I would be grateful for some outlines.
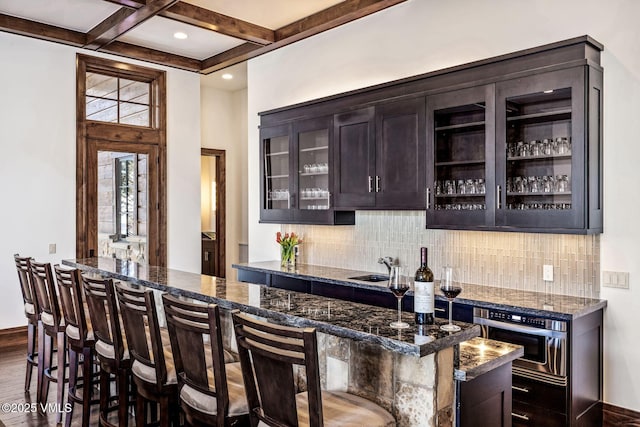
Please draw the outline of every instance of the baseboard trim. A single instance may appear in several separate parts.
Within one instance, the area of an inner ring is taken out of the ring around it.
[[[603,403],[603,427],[614,427],[624,425],[636,425],[636,423],[640,424],[640,412],[620,407],[606,403]]]
[[[27,331],[27,326],[13,327],[15,328],[0,329],[0,348],[5,348],[26,345],[28,336]]]

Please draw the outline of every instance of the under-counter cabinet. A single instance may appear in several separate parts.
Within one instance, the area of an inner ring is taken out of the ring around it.
[[[334,179],[335,203],[337,207],[347,209],[425,209],[425,186],[426,134],[425,98],[421,96],[397,101],[380,103],[375,106],[336,115],[334,119],[334,135],[336,147],[334,154]]]
[[[427,99],[428,128],[428,156],[427,179],[430,184],[427,205],[427,228],[484,229],[573,233],[602,232],[602,181],[601,102],[602,74],[600,69],[588,66],[578,66],[499,82],[483,86],[433,95]]]
[[[261,128],[261,174],[262,178],[261,193],[261,222],[331,224],[354,224],[354,212],[335,212],[332,203],[332,182],[330,178],[332,170],[332,117],[323,117]]]

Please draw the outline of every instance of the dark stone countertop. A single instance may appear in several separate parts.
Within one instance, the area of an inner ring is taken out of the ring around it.
[[[479,308],[513,309],[523,314],[539,316],[568,321],[575,319],[606,307],[608,301],[594,298],[561,295],[490,286],[471,284],[464,284],[462,293],[456,298],[456,302],[469,304]],[[285,276],[317,281],[331,285],[349,286],[380,291],[386,287],[386,282],[367,282],[350,279],[350,277],[372,274],[372,272],[353,270],[303,264],[297,264],[294,270],[283,269],[278,261],[269,261],[252,263],[233,264],[234,268],[251,271],[267,273],[275,273]],[[436,299],[445,299],[436,286]],[[387,274],[383,272],[377,272],[373,274]]]
[[[514,360],[524,355],[524,348],[521,346],[503,342],[477,337],[460,344],[460,355],[459,366],[455,369],[454,378],[461,381],[469,381],[483,374]]]
[[[435,325],[418,327],[413,324],[413,313],[403,313],[404,320],[411,324],[410,328],[398,331],[389,327],[389,323],[397,319],[397,312],[393,310],[314,295],[272,288],[266,286],[239,282],[228,282],[224,279],[165,268],[140,265],[134,262],[107,258],[87,258],[89,259],[64,260],[62,264],[139,285],[215,304],[226,309],[236,309],[266,318],[274,322],[294,326],[315,327],[318,331],[345,338],[376,344],[394,352],[422,357],[479,336],[480,326],[456,322],[464,329],[456,333],[443,332],[438,327],[446,321],[438,319]]]

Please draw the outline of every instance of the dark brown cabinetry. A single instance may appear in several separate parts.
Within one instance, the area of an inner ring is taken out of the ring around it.
[[[216,241],[212,239],[203,237],[201,247],[201,270],[202,274],[214,276],[218,275],[217,257],[216,250]]]
[[[332,224],[353,224],[354,212],[335,212],[333,208],[331,175],[333,166],[332,134],[333,130],[331,117],[318,118],[298,121],[286,124],[261,128],[262,183],[261,188],[261,222]]]
[[[345,209],[423,209],[425,201],[425,174],[424,165],[426,150],[425,132],[426,122],[424,97],[384,103],[360,110],[336,115],[334,119],[334,133],[336,142],[334,180],[335,184],[336,206]]]
[[[427,178],[433,185],[429,191],[427,228],[457,228],[582,233],[602,232],[602,214],[600,117],[590,117],[588,111],[600,111],[601,71],[587,66],[579,66],[499,82],[479,87],[439,94],[428,98],[428,155],[430,159]]]
[[[354,209],[426,210],[427,228],[566,233],[602,233],[602,69],[599,64],[602,45],[586,35],[544,46],[283,108],[261,113],[262,167],[261,221],[331,224],[354,222]],[[310,159],[327,165],[326,178],[312,178],[304,169],[304,140],[315,140],[327,137],[326,149],[315,147],[327,160]],[[324,197],[329,192],[328,200],[310,200]],[[289,146],[279,152],[281,144]],[[328,211],[310,213],[316,209]],[[316,191],[301,193],[309,188]]]

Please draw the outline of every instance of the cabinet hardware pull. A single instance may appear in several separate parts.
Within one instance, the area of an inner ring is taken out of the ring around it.
[[[206,251],[204,253],[204,261],[209,261],[209,253],[210,252]]]
[[[426,210],[429,210],[430,208],[430,189],[428,186],[426,189]]]
[[[376,192],[380,192],[381,191],[380,188],[380,177],[378,176],[376,176]]]
[[[446,309],[442,308],[436,308],[438,307],[434,308],[435,311],[440,312],[446,312]]]
[[[287,209],[291,209],[292,202],[291,198],[292,200],[293,195],[290,195],[287,199],[287,207],[288,205]]]
[[[529,419],[530,418],[525,415],[523,415],[512,412],[511,414],[512,416],[522,420],[528,421]]]
[[[498,210],[502,208],[501,199],[501,187],[502,186],[498,185],[496,187],[496,207]]]
[[[368,191],[370,194],[373,190],[373,180],[372,176],[368,176]]]
[[[512,389],[517,391],[525,393],[529,393],[529,389],[512,385]]]

